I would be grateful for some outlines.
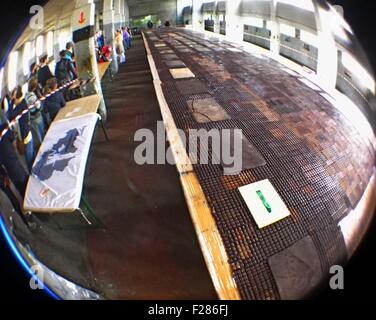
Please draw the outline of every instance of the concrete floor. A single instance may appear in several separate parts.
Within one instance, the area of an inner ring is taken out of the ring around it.
[[[139,143],[133,142],[134,133],[139,129],[147,128],[156,133],[158,121],[162,121],[142,40],[136,40],[132,49],[127,52],[128,63],[121,67],[114,83],[107,85],[104,93],[108,107],[109,117],[106,125],[111,142],[97,141],[92,150],[92,159],[85,185],[87,195],[96,211],[97,216],[105,226],[105,229],[94,230],[88,234],[89,259],[94,278],[109,298],[136,299],[215,299],[216,296],[203,259],[185,203],[175,166],[148,165],[140,166],[134,162],[134,151]]]

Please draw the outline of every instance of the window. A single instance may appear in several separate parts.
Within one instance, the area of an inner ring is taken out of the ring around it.
[[[44,49],[43,44],[44,46],[44,40],[43,36],[39,36],[36,40],[36,57],[39,63],[39,59],[42,54],[43,54]]]
[[[23,51],[23,72],[25,76],[29,74],[30,70],[31,49],[31,44],[32,43],[29,42],[25,43]]]
[[[31,47],[30,56],[31,62],[30,60],[31,64],[33,62],[35,62],[36,54],[36,43],[34,42],[30,44]]]
[[[294,38],[296,34],[295,29],[294,27],[284,24],[280,24],[280,33]]]
[[[12,52],[9,57],[8,72],[8,87],[11,91],[12,90],[16,87],[17,83],[17,76],[18,56],[18,52],[16,51],[14,52]]]
[[[366,69],[352,56],[348,53],[346,52],[342,52],[342,63],[345,68],[353,75],[354,75],[363,86],[368,89],[373,93],[375,92],[375,83],[374,79]]]
[[[246,19],[246,24],[248,24],[255,27],[262,28],[264,27],[264,24],[263,19],[262,19],[255,17],[250,17]]]
[[[204,20],[212,20],[212,14],[205,13],[204,16]]]
[[[294,6],[299,8],[305,10],[313,12],[315,11],[314,6],[312,0],[278,0],[279,3],[282,3]]]
[[[317,44],[318,40],[317,35],[316,35],[313,33],[302,30],[300,36],[301,40],[307,44],[317,47],[319,45]]]
[[[47,44],[46,42],[47,48],[47,53],[49,57],[53,56],[54,46],[53,39],[53,35],[54,35],[52,31],[50,31],[49,33],[48,31],[47,38]]]
[[[66,43],[70,41],[70,33],[66,31],[60,31],[59,34],[59,50],[64,50],[66,46]]]

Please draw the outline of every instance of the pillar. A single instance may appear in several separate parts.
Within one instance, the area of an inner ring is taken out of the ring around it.
[[[204,25],[202,13],[202,5],[203,1],[201,0],[192,0],[192,24],[193,28],[198,30],[202,30],[204,29]]]
[[[125,25],[129,27],[130,25],[130,13],[129,8],[128,1],[125,0],[124,5],[124,16],[125,20],[124,18]]]
[[[219,34],[220,32],[220,17],[222,14],[222,12],[219,12],[217,7],[218,3],[216,1],[216,4],[215,9],[213,15],[214,13],[214,32]]]
[[[103,32],[106,44],[110,46],[112,49],[112,56],[111,69],[115,75],[118,71],[118,64],[116,51],[115,38],[114,14],[113,5],[113,0],[104,0],[103,7]]]
[[[54,39],[53,38],[54,46],[54,57],[56,62],[60,60],[60,51],[65,48],[60,48],[60,37],[62,25],[61,21],[63,21],[60,18],[63,12],[63,6],[59,6],[56,10],[59,10],[59,14],[56,17],[55,24]]]
[[[243,39],[243,33],[244,33],[242,21],[241,21],[239,13],[239,8],[241,1],[242,0],[233,0],[229,1],[227,0],[226,3],[226,10],[227,14],[226,19],[226,35],[229,40],[236,43],[242,43]]]
[[[124,26],[125,24],[125,0],[120,0],[120,14],[121,22],[121,26]]]
[[[315,8],[315,14],[317,27],[318,37],[318,56],[317,75],[324,86],[331,90],[331,89],[335,89],[337,80],[338,62],[338,51],[336,45],[335,39],[332,32],[332,25],[333,13],[329,10],[319,5],[318,3],[314,2]]]
[[[116,30],[119,29],[121,29],[122,25],[121,5],[121,1],[123,0],[114,0],[114,25]]]
[[[99,109],[99,112],[104,121],[107,116],[107,111],[103,97],[99,76],[95,48],[95,5],[92,0],[77,0],[76,3],[75,9],[72,16],[71,23],[73,34],[73,40],[75,47],[75,56],[78,72],[78,76],[82,79],[88,79],[94,76],[97,79],[92,83],[87,84],[82,90],[85,97],[94,94],[99,94],[102,98]]]
[[[280,51],[280,30],[279,23],[277,20],[277,0],[272,0],[270,4],[271,8],[270,7],[271,11],[270,25],[271,29],[270,50],[274,55],[278,56]]]
[[[96,11],[95,20],[95,24],[96,30],[99,30],[101,26],[100,25],[100,12],[98,11]]]

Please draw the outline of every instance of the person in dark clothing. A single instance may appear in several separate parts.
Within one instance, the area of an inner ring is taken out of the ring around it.
[[[1,102],[1,108],[5,115],[7,119],[13,119],[13,109],[11,100],[12,100],[10,96],[8,94],[6,95],[5,95]]]
[[[40,68],[38,71],[38,81],[41,86],[44,87],[49,79],[53,78],[53,76],[48,65],[49,61],[48,55],[45,55],[40,58]]]
[[[16,188],[22,197],[24,196],[26,190],[27,178],[27,174],[15,149],[13,144],[14,138],[14,132],[10,130],[0,139],[0,165],[6,169],[8,175]],[[2,110],[0,110],[0,132],[3,132],[4,129],[8,127],[8,120]]]
[[[49,125],[54,120],[60,109],[64,107],[66,103],[63,93],[60,91],[58,91],[46,98],[43,105],[44,110],[47,114],[49,119]],[[48,81],[44,90],[44,95],[46,96],[50,94],[55,91],[58,87],[56,78],[53,78]]]
[[[38,72],[39,68],[39,64],[38,66],[37,63],[35,63],[35,62],[31,64],[30,67],[30,74],[29,79],[36,77],[37,77]]]
[[[8,198],[14,209],[26,225],[29,225],[29,223],[24,215],[19,202],[15,194],[13,193],[8,175],[6,171],[3,167],[4,166],[0,165],[0,188]]]
[[[132,46],[132,35],[133,37],[132,30],[128,27],[125,28],[127,29],[129,36],[130,36],[128,42],[129,40],[129,48],[133,47]]]
[[[73,80],[77,78],[77,76],[75,68],[74,69],[73,64],[67,57],[66,59],[67,52],[64,50],[60,52],[60,60],[56,65],[55,72],[55,76],[58,82],[59,87],[60,86],[65,84],[68,82]]]
[[[22,115],[18,121],[19,131],[19,139],[24,148],[26,162],[29,170],[31,173],[32,166],[35,158],[35,154],[33,138],[31,130],[31,119],[30,112],[24,112],[28,109],[28,105],[22,91],[22,87],[18,86],[16,89],[16,97],[14,101],[14,107],[13,112],[15,117]]]
[[[29,80],[33,79],[37,79],[38,82],[38,78],[39,64],[38,66],[35,62],[33,63],[32,63],[30,67],[30,71]],[[38,99],[41,99],[42,95],[42,89],[41,84],[38,83],[37,87],[34,92]]]

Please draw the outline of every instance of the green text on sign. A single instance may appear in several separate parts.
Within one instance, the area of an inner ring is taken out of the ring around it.
[[[265,197],[261,191],[260,190],[256,191],[256,192],[258,196],[262,202],[267,211],[270,213],[272,212],[272,209],[270,205],[267,201]]]

